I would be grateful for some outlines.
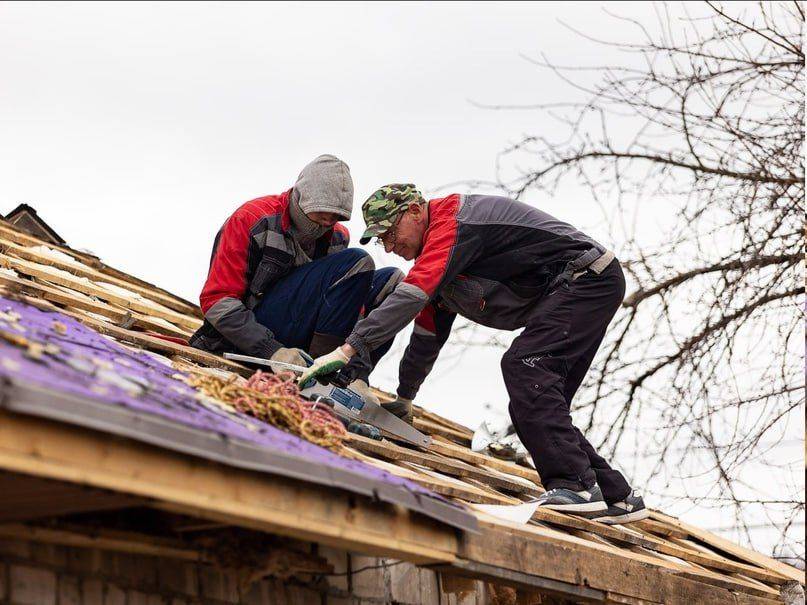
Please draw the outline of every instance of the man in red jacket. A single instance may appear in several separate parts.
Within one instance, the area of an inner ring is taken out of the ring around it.
[[[234,352],[302,366],[307,365],[306,352],[318,356],[342,344],[361,314],[369,312],[378,306],[404,276],[399,270],[391,268],[375,270],[373,261],[363,249],[348,248],[349,232],[339,221],[350,219],[353,199],[353,185],[348,166],[333,155],[321,155],[305,167],[292,188],[284,193],[257,198],[244,204],[230,216],[215,238],[208,276],[200,297],[205,322],[191,339],[192,346],[211,352]],[[390,346],[391,340],[377,349],[372,356],[354,361],[355,382],[350,386],[362,395],[374,399],[367,386],[369,371]]]
[[[501,368],[510,399],[509,411],[519,437],[532,456],[547,492],[539,498],[539,505],[610,523],[623,523],[644,518],[649,514],[640,495],[600,456],[572,422],[569,406],[595,355],[608,326],[625,294],[625,279],[614,254],[582,232],[536,208],[508,198],[482,195],[454,195],[426,201],[413,185],[392,185],[380,188],[362,206],[367,227],[361,242],[377,237],[387,250],[415,263],[404,279],[380,306],[356,324],[344,345],[317,359],[301,381],[340,370],[355,356],[366,356],[414,320],[415,329],[400,365],[398,398],[388,409],[405,417],[411,414],[411,403],[445,343],[457,314],[488,327],[510,330],[523,329],[502,359]]]

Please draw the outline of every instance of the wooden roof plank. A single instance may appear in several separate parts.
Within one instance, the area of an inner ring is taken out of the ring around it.
[[[135,300],[131,300],[121,295],[96,284],[89,279],[75,276],[49,266],[31,262],[0,254],[0,265],[12,268],[20,273],[75,290],[84,294],[98,298],[108,303],[113,303],[125,308],[164,319],[192,330],[198,329],[202,324],[199,319],[175,312],[155,303],[148,304]]]
[[[142,286],[111,275],[107,275],[82,263],[77,259],[78,265],[64,261],[40,252],[28,246],[24,246],[0,239],[0,251],[10,256],[44,265],[52,266],[80,277],[85,277],[94,281],[103,280],[131,290],[136,293],[177,312],[184,314],[188,313],[188,305],[178,301],[175,297],[161,293],[155,289]]]
[[[97,270],[106,276],[114,277],[129,283],[135,284],[155,291],[172,298],[179,304],[184,305],[184,312],[192,316],[203,317],[199,307],[166,290],[124,272],[118,270],[105,264],[96,256],[82,252],[66,246],[59,246],[23,232],[7,222],[0,219],[0,237],[23,246],[36,246],[43,245],[57,250],[74,258],[85,265]]]
[[[717,535],[654,510],[650,515],[654,521],[671,525],[680,531],[715,548],[750,564],[769,570],[805,585],[805,572],[786,564],[741,546]]]

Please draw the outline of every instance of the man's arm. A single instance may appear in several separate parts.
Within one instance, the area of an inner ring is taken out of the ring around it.
[[[257,322],[253,313],[244,306],[242,300],[248,286],[247,281],[248,257],[250,242],[250,220],[248,216],[234,214],[225,224],[220,234],[218,244],[212,259],[208,277],[200,297],[201,307],[205,317],[219,333],[240,351],[246,354],[269,359],[282,345],[275,338],[270,330]]]
[[[441,288],[452,280],[475,259],[481,249],[481,242],[474,236],[458,241],[458,225],[456,219],[457,206],[454,211],[436,221],[430,226],[428,238],[421,253],[404,279],[382,304],[356,325],[351,335],[346,339],[346,343],[361,354],[366,354],[391,338],[418,316],[427,304],[437,296]]]
[[[396,393],[402,398],[413,400],[423,382],[430,372],[442,348],[449,336],[456,314],[440,307],[433,303],[423,309],[415,320],[415,328],[402,358],[399,368],[399,385]]]

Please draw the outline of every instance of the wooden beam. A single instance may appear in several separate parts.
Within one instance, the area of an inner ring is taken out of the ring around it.
[[[537,472],[533,469],[483,454],[475,452],[465,447],[437,439],[433,439],[427,450],[464,461],[474,465],[486,466],[500,471],[504,473],[517,476],[528,480],[540,486],[540,478]]]
[[[449,565],[437,565],[431,567],[445,576],[456,576],[481,580],[539,592],[543,595],[551,595],[573,600],[574,603],[603,603],[606,599],[606,593],[586,586],[568,582],[564,582],[545,577],[525,573],[509,569],[459,558]]]
[[[432,435],[437,435],[464,446],[469,447],[471,443],[471,439],[466,434],[425,419],[415,417],[413,420],[414,427],[422,432]]]
[[[212,562],[212,559],[201,550],[176,540],[172,540],[133,532],[125,532],[94,528],[90,529],[74,527],[69,529],[61,528],[57,529],[26,524],[2,524],[0,528],[0,537],[67,546],[155,556],[188,561]]]
[[[387,471],[394,475],[412,480],[442,496],[468,502],[486,504],[513,504],[513,499],[501,495],[491,490],[484,490],[461,481],[435,473],[431,475],[418,468],[410,466],[401,466],[365,455],[355,451],[355,457],[370,465]]]
[[[164,294],[153,288],[148,288],[140,285],[111,275],[107,275],[82,263],[76,264],[64,261],[56,257],[47,255],[32,248],[7,241],[0,240],[0,251],[15,257],[44,265],[49,265],[68,272],[79,277],[84,277],[96,281],[104,281],[130,290],[155,302],[180,313],[187,314],[189,310],[187,304],[178,300],[173,296]]]
[[[56,268],[0,254],[0,264],[28,276],[33,277],[77,291],[87,295],[96,297],[108,303],[115,304],[128,309],[163,319],[191,330],[196,330],[202,325],[202,321],[195,317],[174,311],[156,303],[142,299],[129,298],[100,286],[85,278],[80,278]]]
[[[671,525],[686,537],[690,536],[695,539],[705,543],[712,547],[753,565],[773,571],[805,586],[805,572],[786,564],[741,546],[717,535],[686,523],[678,519],[656,511],[651,511],[651,519],[656,522]]]
[[[507,490],[512,492],[538,496],[543,492],[534,486],[500,476],[494,475],[479,468],[460,461],[443,458],[433,454],[425,453],[398,446],[388,441],[380,441],[350,434],[349,439],[352,446],[364,452],[372,453],[388,460],[412,462],[455,477],[469,477],[477,480],[491,487]]]
[[[177,327],[169,327],[146,316],[125,309],[121,309],[94,299],[81,295],[69,293],[46,284],[35,281],[22,279],[0,273],[0,284],[59,305],[92,312],[103,316],[117,324],[125,323],[131,321],[133,326],[143,329],[186,339],[191,334]]]
[[[156,508],[369,554],[403,559],[417,563],[451,562],[456,548],[456,537],[453,529],[397,506],[377,502],[336,489],[330,489],[298,481],[228,467],[93,431],[30,417],[0,413],[0,467],[11,471],[98,487],[152,499]]]
[[[771,589],[762,591],[728,577],[636,553],[627,552],[615,547],[596,543],[546,528],[529,525],[523,526],[480,515],[481,534],[464,533],[460,540],[458,554],[460,558],[580,585],[615,592],[639,599],[660,602],[686,602],[706,605],[730,602],[738,604],[774,603],[778,592]]]
[[[203,317],[199,307],[164,289],[121,271],[105,264],[96,256],[78,251],[66,246],[58,246],[30,235],[19,230],[7,222],[0,219],[0,237],[23,246],[38,246],[43,245],[64,253],[89,267],[97,270],[107,276],[118,278],[125,282],[135,284],[151,289],[175,300],[186,308],[182,311],[192,316]]]
[[[766,569],[729,560],[714,553],[702,552],[666,541],[651,534],[640,534],[630,529],[631,526],[608,525],[592,521],[579,516],[570,515],[544,508],[538,508],[533,516],[534,520],[542,521],[565,528],[590,532],[620,543],[633,545],[671,556],[712,569],[730,573],[744,574],[750,577],[774,584],[782,584],[787,581],[787,577]]]

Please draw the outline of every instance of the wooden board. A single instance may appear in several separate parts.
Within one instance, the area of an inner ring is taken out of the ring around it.
[[[772,571],[804,585],[805,581],[805,572],[769,557],[743,547],[717,535],[706,531],[654,510],[650,515],[654,521],[673,526],[681,532],[743,561]]]
[[[366,453],[372,453],[389,460],[413,462],[455,477],[470,477],[478,480],[489,486],[504,489],[511,492],[528,494],[537,496],[541,493],[536,486],[514,481],[504,477],[497,476],[478,468],[459,461],[398,446],[387,441],[378,441],[356,435],[350,435],[351,444],[356,448]]]
[[[191,312],[187,304],[177,300],[175,297],[161,293],[155,289],[147,287],[106,274],[83,264],[73,264],[43,253],[28,246],[24,246],[0,239],[0,251],[7,255],[43,265],[52,266],[70,273],[79,277],[84,277],[94,281],[106,281],[132,291],[168,308],[183,314]]]
[[[524,572],[619,593],[635,598],[658,602],[683,602],[719,605],[727,602],[738,603],[774,603],[776,592],[768,588],[763,597],[758,590],[720,575],[702,571],[637,553],[594,542],[545,528],[512,524],[481,514],[482,534],[464,534],[459,543],[458,556],[508,569],[518,569]]]
[[[141,286],[162,294],[169,297],[185,307],[182,312],[201,318],[202,314],[199,307],[165,290],[129,274],[120,271],[101,262],[99,258],[91,254],[84,253],[65,246],[58,246],[35,237],[19,230],[14,226],[4,220],[0,220],[0,238],[24,246],[38,246],[42,245],[57,250],[74,258],[88,267],[95,269],[107,276],[119,279],[125,282]]]
[[[59,305],[90,312],[102,315],[110,320],[113,324],[118,325],[131,322],[132,326],[180,338],[187,338],[189,333],[176,327],[170,328],[159,322],[155,322],[149,317],[129,310],[117,308],[89,297],[73,294],[67,291],[35,281],[21,279],[0,273],[0,285],[6,286],[14,290],[52,302]]]
[[[174,512],[325,544],[339,548],[424,563],[453,561],[457,538],[453,529],[402,508],[373,501],[353,494],[269,475],[232,468],[125,439],[110,437],[101,433],[45,420],[0,412],[0,469],[56,480],[67,481],[152,499],[153,506]]]
[[[426,448],[430,451],[459,459],[472,464],[488,466],[506,473],[518,476],[540,485],[540,478],[538,474],[535,470],[507,461],[490,456],[474,452],[468,448],[460,446],[452,442],[445,441],[438,439],[433,439],[431,444]]]
[[[0,265],[11,268],[19,273],[72,289],[87,295],[96,297],[106,302],[110,303],[148,315],[158,317],[192,330],[198,329],[202,324],[199,319],[175,312],[158,304],[129,298],[104,288],[85,278],[80,278],[49,266],[35,263],[0,254]]]

